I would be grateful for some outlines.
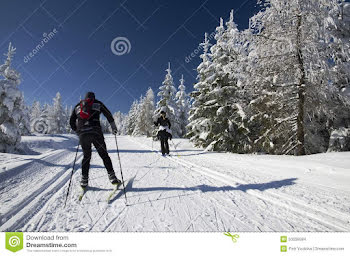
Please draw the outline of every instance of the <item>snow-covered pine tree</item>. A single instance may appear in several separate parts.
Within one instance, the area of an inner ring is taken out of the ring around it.
[[[264,124],[260,133],[256,135],[256,148],[263,148],[269,145],[264,151],[281,154],[291,154],[302,155],[324,150],[322,147],[326,144],[320,133],[321,129],[318,121],[327,115],[327,99],[330,94],[329,89],[330,70],[329,61],[329,48],[326,43],[327,33],[325,29],[325,22],[329,16],[329,10],[338,5],[338,0],[265,0],[264,2],[266,9],[260,12],[251,19],[251,26],[255,33],[254,50],[250,53],[251,63],[251,78],[249,82],[252,86],[253,92],[256,96],[251,105],[256,114],[252,120],[258,120],[255,126]]]
[[[121,113],[121,126],[120,135],[127,135],[127,128],[126,130],[127,126],[127,115],[123,113]]]
[[[111,133],[111,131],[109,123],[107,119],[106,118],[102,118],[100,122],[101,126],[102,132],[107,134],[110,133]]]
[[[203,49],[203,54],[199,55],[202,61],[197,68],[197,72],[198,74],[197,78],[198,82],[194,86],[194,91],[190,95],[193,100],[192,105],[189,112],[189,123],[187,127],[187,136],[194,145],[200,147],[205,147],[209,145],[207,140],[209,132],[210,126],[210,120],[209,118],[210,114],[207,110],[207,106],[206,105],[209,100],[208,94],[210,90],[210,86],[212,81],[212,77],[214,77],[214,73],[213,66],[211,64],[211,55],[209,51],[211,45],[209,42],[208,35],[206,32],[204,40],[200,45]]]
[[[126,124],[125,122],[126,127],[126,131],[127,135],[132,135],[134,131],[136,124],[138,115],[139,105],[138,101],[136,99],[131,106],[131,107],[128,114],[126,118]]]
[[[0,82],[0,152],[9,152],[15,150],[18,146],[21,140],[21,129],[18,125],[25,114],[24,111],[25,107],[23,101],[23,96],[18,87],[20,83],[20,77],[19,73],[11,68],[11,63],[16,50],[11,43],[9,45],[7,55],[6,53],[7,58],[4,64],[0,66],[0,74],[3,78]]]
[[[135,126],[132,133],[133,136],[139,136],[146,135],[146,131],[147,132],[145,128],[146,124],[145,115],[145,97],[141,96],[138,102],[137,112],[135,116]]]
[[[211,89],[208,96],[213,99],[211,102],[212,110],[217,109],[212,119],[211,123],[216,125],[212,125],[213,139],[211,145],[212,149],[228,151],[239,153],[243,153],[250,150],[250,146],[249,131],[246,126],[247,118],[244,108],[246,105],[245,99],[242,94],[243,90],[239,85],[241,62],[242,49],[244,44],[244,41],[234,21],[233,10],[231,10],[229,20],[226,24],[226,30],[222,30],[222,21],[217,31],[216,37],[217,43],[211,47],[212,57],[212,64],[215,69],[215,79],[211,85]]]
[[[71,133],[71,129],[69,125],[69,121],[71,113],[70,114],[70,110],[67,104],[64,109],[65,117],[65,125],[64,123],[65,129],[65,133]]]
[[[52,110],[49,114],[50,124],[51,128],[51,132],[50,133],[56,134],[60,134],[65,133],[66,129],[66,121],[67,119],[63,106],[62,107],[61,95],[58,91],[56,95],[53,99],[53,104],[51,108]]]
[[[73,111],[73,106],[66,106],[65,110],[66,120],[65,125],[66,129],[66,133],[73,133],[75,132],[71,129],[70,124],[70,117]]]
[[[30,110],[26,104],[24,102],[24,98],[22,95],[22,101],[21,105],[23,106],[22,113],[19,120],[19,125],[21,136],[28,135],[30,135],[31,131],[30,118]]]
[[[153,91],[152,88],[149,88],[146,93],[144,105],[144,111],[146,123],[145,130],[146,130],[146,134],[148,137],[152,136],[152,132],[154,128],[154,122],[155,102],[155,96]]]
[[[30,118],[30,120],[31,122],[36,119],[40,117],[41,111],[41,106],[39,101],[34,101],[31,107]]]
[[[332,78],[333,83],[342,91],[350,85],[350,25],[350,3],[346,2],[340,2],[339,5],[335,6],[330,10],[330,14],[326,21],[326,28],[329,32],[328,34],[327,43],[331,49],[331,54],[330,58],[332,59],[334,65],[331,70]]]
[[[204,62],[198,67],[199,77],[199,81],[195,86],[196,91],[192,95],[194,98],[194,102],[190,117],[192,129],[197,126],[197,131],[191,139],[196,145],[204,146],[211,150],[222,150],[236,152],[245,152],[250,150],[250,144],[248,134],[249,132],[245,125],[246,119],[246,115],[243,109],[242,98],[240,95],[241,89],[238,85],[238,79],[240,78],[233,73],[239,71],[241,50],[244,42],[241,42],[241,35],[236,25],[233,20],[233,11],[231,11],[229,20],[226,24],[228,29],[225,29],[223,19],[220,19],[220,25],[216,28],[215,43],[210,49],[210,55],[208,54],[207,37],[203,46],[205,52],[201,57]],[[198,133],[198,129],[203,131]],[[206,75],[202,77],[201,73]]]
[[[188,94],[186,92],[186,88],[184,84],[185,79],[184,81],[183,74],[180,80],[179,79],[180,83],[176,97],[176,102],[178,110],[178,116],[180,128],[180,137],[184,137],[185,136],[187,132],[186,127],[188,124],[189,111],[190,107],[190,102]]]
[[[216,42],[210,49],[211,55],[210,53],[211,61],[208,68],[211,72],[211,76],[206,79],[206,84],[207,88],[205,95],[206,100],[201,104],[204,104],[205,112],[205,118],[200,117],[201,123],[200,123],[202,131],[199,140],[201,140],[194,143],[202,146],[207,147],[208,150],[220,150],[221,141],[216,140],[215,136],[219,135],[220,132],[223,128],[221,123],[216,123],[215,121],[217,114],[217,110],[221,107],[218,103],[219,94],[223,95],[224,91],[223,92],[222,88],[225,84],[229,83],[228,78],[228,74],[223,71],[223,65],[229,64],[229,57],[227,53],[228,49],[227,40],[224,36],[225,32],[224,22],[222,18],[220,18],[220,23],[216,30],[215,38]]]
[[[331,77],[332,83],[335,87],[332,101],[333,106],[329,108],[333,113],[333,117],[330,121],[330,129],[332,130],[344,127],[350,128],[350,96],[345,93],[350,90],[350,15],[350,3],[346,2],[340,2],[339,6],[335,6],[330,10],[330,14],[326,21],[326,27],[329,32],[327,40],[327,44],[330,46],[331,52],[331,56],[329,57],[332,61]]]
[[[157,118],[159,116],[161,111],[165,111],[167,115],[167,117],[170,121],[172,125],[171,127],[172,133],[174,137],[179,137],[180,133],[180,128],[176,103],[175,101],[176,89],[174,85],[173,78],[171,72],[170,63],[168,63],[168,69],[165,69],[167,73],[163,82],[159,89],[160,90],[157,95],[161,98],[160,99],[157,103],[157,107],[154,113]]]
[[[149,88],[146,93],[146,97],[141,97],[139,103],[139,110],[137,119],[135,127],[133,134],[135,136],[145,135],[148,136],[148,137],[152,135],[153,125],[153,115],[155,110],[154,105],[154,96],[153,89]]]
[[[118,135],[124,135],[126,134],[125,127],[125,116],[119,111],[113,114],[114,120],[116,124],[118,131]]]
[[[209,120],[210,126],[209,133],[207,138],[207,142],[211,146],[207,149],[220,150],[220,146],[216,144],[220,144],[224,141],[218,141],[217,137],[224,129],[224,124],[220,123],[216,123],[217,115],[221,113],[218,112],[223,103],[218,103],[222,100],[228,100],[229,93],[224,87],[228,86],[231,81],[229,81],[228,73],[222,68],[229,63],[232,57],[229,54],[227,32],[224,26],[224,22],[222,18],[220,18],[220,25],[216,28],[216,32],[215,37],[216,43],[212,45],[210,49],[211,55],[211,63],[209,69],[213,70],[213,74],[210,78],[209,85],[209,90],[207,96],[209,100],[205,103],[206,107],[206,110],[209,114]],[[232,88],[231,86],[228,87]]]

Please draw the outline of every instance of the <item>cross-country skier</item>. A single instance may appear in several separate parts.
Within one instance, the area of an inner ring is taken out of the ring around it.
[[[172,140],[172,136],[170,128],[171,128],[171,124],[169,120],[166,116],[166,112],[162,111],[160,112],[160,116],[154,124],[157,126],[160,125],[159,128],[157,135],[157,136],[160,140],[161,144],[161,147],[162,155],[169,154],[169,148],[168,139]]]
[[[101,113],[106,117],[112,128],[113,134],[117,134],[117,128],[111,113],[102,102],[95,99],[95,94],[92,92],[88,92],[85,97],[85,99],[80,101],[74,108],[70,118],[70,127],[78,134],[84,157],[82,163],[82,172],[81,185],[84,189],[88,184],[88,180],[92,148],[92,143],[105,164],[104,165],[107,170],[109,179],[113,185],[120,185],[121,181],[116,177],[111,160],[108,154],[100,122],[100,115]]]

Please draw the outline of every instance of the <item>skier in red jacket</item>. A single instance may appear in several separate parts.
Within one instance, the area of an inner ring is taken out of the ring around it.
[[[70,118],[70,127],[78,134],[84,157],[82,163],[82,172],[81,185],[84,189],[88,184],[88,180],[92,148],[92,144],[94,145],[98,153],[102,159],[105,167],[107,170],[109,179],[113,185],[120,185],[121,181],[116,177],[111,160],[108,154],[100,122],[100,115],[101,113],[106,117],[112,128],[113,134],[117,134],[117,128],[111,113],[103,103],[95,99],[95,94],[92,92],[88,92],[85,97],[85,99],[78,103],[74,108]]]

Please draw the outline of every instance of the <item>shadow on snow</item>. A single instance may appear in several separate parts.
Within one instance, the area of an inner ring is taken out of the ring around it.
[[[255,190],[264,191],[270,189],[278,189],[283,187],[290,186],[294,185],[297,178],[292,178],[274,181],[269,182],[265,183],[249,184],[241,184],[235,187],[231,186],[222,186],[216,187],[218,186],[201,185],[190,187],[159,187],[137,188],[132,186],[134,181],[135,177],[134,177],[127,182],[126,189],[127,193],[130,192],[141,192],[164,191],[179,191],[200,192],[204,193],[209,192],[217,192],[221,191],[223,192],[234,191],[238,191],[247,192],[247,190]],[[149,200],[142,202],[135,203],[129,204],[129,206],[134,205],[145,203],[152,201],[157,201],[182,196],[188,196],[188,194],[183,194],[185,195],[180,195],[172,196],[164,198],[160,198],[153,200]],[[122,196],[123,191],[120,191],[118,195],[110,202],[112,202]]]

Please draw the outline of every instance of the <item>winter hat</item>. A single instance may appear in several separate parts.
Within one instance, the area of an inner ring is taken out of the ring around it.
[[[85,96],[85,99],[95,99],[95,94],[92,92],[87,92]]]

